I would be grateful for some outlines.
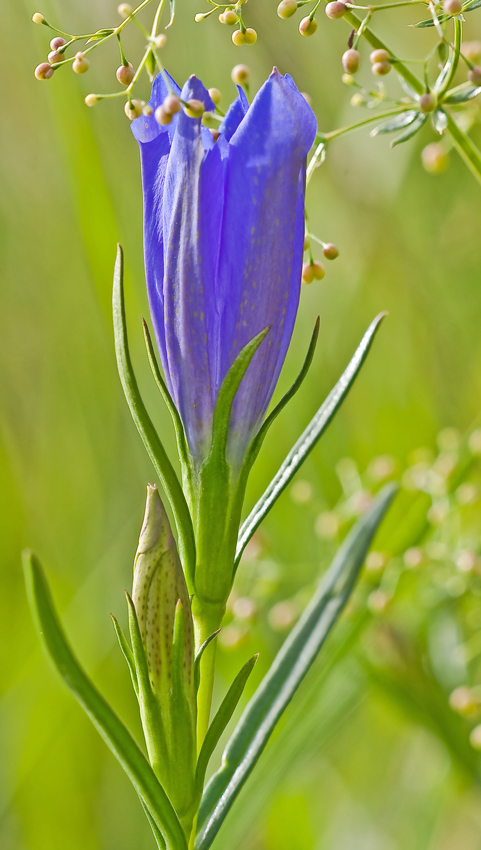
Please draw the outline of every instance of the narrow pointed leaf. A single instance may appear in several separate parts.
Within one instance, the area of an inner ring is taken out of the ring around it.
[[[173,23],[175,18],[176,4],[176,0],[169,0],[170,14],[170,18],[169,22],[166,26],[165,29],[169,28]]]
[[[142,800],[141,801],[144,812],[151,827],[157,846],[159,850],[166,850],[166,846],[164,841],[162,835],[158,829],[148,810]]]
[[[220,739],[236,708],[241,697],[248,679],[258,659],[258,655],[255,655],[243,666],[235,678],[226,695],[210,726],[202,746],[198,759],[196,771],[196,784],[200,795],[204,782],[206,770],[210,759]]]
[[[115,616],[111,615],[112,622],[119,642],[120,648],[129,668],[130,673],[135,692],[138,696],[139,691],[139,687],[137,673],[133,654],[131,649]]]
[[[370,349],[374,337],[385,314],[381,313],[373,321],[367,330],[348,366],[331,392],[319,409],[303,433],[287,456],[276,474],[240,529],[236,554],[236,565],[238,565],[243,551],[247,543],[293,477],[326,429],[347,395]]]
[[[153,697],[147,660],[137,616],[135,606],[132,599],[126,591],[125,593],[128,609],[129,626],[132,649],[132,653],[134,661],[140,693],[145,701]]]
[[[192,587],[195,561],[195,548],[192,522],[185,497],[174,469],[168,457],[142,400],[131,362],[127,335],[123,286],[123,254],[121,246],[118,246],[114,277],[113,298],[113,310],[115,345],[118,369],[124,393],[134,421],[172,508],[178,534],[179,550],[188,581]]]
[[[473,2],[470,2],[464,5],[462,10],[463,14],[466,13],[470,12],[476,9],[481,7],[481,0],[473,0]]]
[[[436,109],[432,116],[432,120],[435,130],[441,135],[446,129],[448,124],[447,119],[446,113],[441,109]]]
[[[428,114],[420,113],[418,116],[407,129],[391,142],[391,148],[393,148],[400,144],[405,142],[412,138],[424,125],[428,119]]]
[[[31,552],[24,552],[24,567],[29,598],[35,621],[45,649],[62,677],[124,769],[163,839],[167,850],[187,850],[186,840],[176,814],[166,794],[142,752],[123,723],[91,682],[75,657],[68,643],[54,607],[49,588],[42,568],[37,558]]]
[[[375,533],[392,500],[397,488],[388,484],[379,495],[370,510],[353,528],[343,543],[316,593],[299,621],[289,635],[260,686],[247,706],[224,752],[220,769],[214,774],[204,793],[200,808],[196,850],[208,850],[234,801],[257,762],[281,716],[313,663],[350,596]]]
[[[450,76],[453,68],[453,63],[455,59],[455,54],[454,50],[450,46],[448,59],[445,63],[436,80],[433,89],[434,93],[437,93],[441,91],[444,85]]]
[[[409,26],[416,28],[426,28],[436,26],[432,18],[430,18]],[[439,24],[443,24],[452,16],[443,14],[438,16],[438,20]]]
[[[462,103],[471,100],[481,94],[481,87],[469,86],[464,85],[454,89],[444,97],[444,103],[453,104]]]
[[[380,134],[384,134],[396,131],[412,123],[420,112],[417,110],[408,110],[381,124],[371,130],[370,135],[373,137]]]
[[[213,639],[215,639],[222,629],[220,628],[215,631],[203,642],[198,651],[195,657],[194,664],[194,682],[195,692],[197,692],[199,688],[200,682],[200,670],[201,660],[204,652],[207,647]]]

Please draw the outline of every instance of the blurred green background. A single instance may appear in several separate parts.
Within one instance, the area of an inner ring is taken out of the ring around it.
[[[217,699],[251,652],[262,652],[251,686],[255,687],[350,523],[385,477],[403,477],[403,491],[380,537],[354,602],[309,677],[216,841],[219,850],[474,850],[481,847],[481,759],[469,741],[479,708],[481,629],[479,431],[475,430],[481,406],[480,281],[481,190],[454,152],[446,174],[433,178],[422,169],[419,151],[435,137],[427,126],[413,142],[390,152],[388,142],[363,131],[336,142],[311,182],[308,204],[312,232],[339,245],[341,255],[323,280],[303,289],[298,324],[278,392],[287,386],[300,367],[316,314],[321,313],[321,334],[315,363],[299,395],[273,429],[252,476],[247,507],[251,506],[346,364],[370,320],[381,310],[390,311],[355,388],[293,487],[281,498],[245,557],[221,642]],[[47,54],[49,31],[31,24],[32,2],[2,2],[0,41],[3,68],[0,176],[1,309],[0,314],[1,409],[0,610],[0,843],[2,850],[141,850],[154,847],[148,826],[128,780],[42,654],[27,606],[19,556],[24,545],[34,548],[44,562],[71,641],[101,689],[139,736],[135,701],[110,622],[110,610],[124,618],[123,588],[129,586],[145,491],[154,474],[123,400],[115,365],[110,310],[111,278],[117,240],[126,248],[127,302],[134,360],[146,401],[170,450],[174,451],[171,427],[151,379],[143,349],[140,320],[147,312],[143,272],[139,153],[118,100],[86,109],[84,94],[115,88],[116,45],[94,54],[90,72],[81,78],[65,69],[47,83],[37,83],[32,70]],[[301,40],[294,21],[279,21],[274,0],[250,0],[245,19],[260,32],[256,47],[233,47],[228,29],[212,18],[197,26],[192,19],[204,0],[178,0],[178,14],[164,53],[167,68],[180,82],[193,72],[223,92],[223,105],[235,94],[229,73],[236,62],[249,62],[255,90],[276,64],[310,94],[322,131],[362,118],[349,104],[350,91],[341,83],[340,56],[349,33],[346,24],[321,18],[316,37]],[[117,0],[45,0],[39,11],[74,33],[115,24]],[[395,12],[377,25],[401,56],[422,56],[433,36],[406,28],[414,17]],[[124,40],[132,62],[141,54],[141,36],[135,29]],[[477,12],[469,22],[468,38],[480,35]]]

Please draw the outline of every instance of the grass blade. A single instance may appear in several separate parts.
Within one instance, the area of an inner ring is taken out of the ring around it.
[[[387,484],[369,511],[353,528],[341,546],[319,589],[285,642],[260,686],[247,706],[224,752],[221,767],[210,781],[204,793],[200,808],[196,850],[208,850],[234,801],[257,762],[281,716],[313,663],[351,594],[374,535],[396,492],[395,486]]]

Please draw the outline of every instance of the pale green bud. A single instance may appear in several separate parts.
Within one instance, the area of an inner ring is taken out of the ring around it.
[[[74,72],[81,74],[85,73],[89,68],[90,64],[88,59],[84,55],[82,52],[78,52],[76,55],[72,65]]]
[[[133,8],[130,4],[124,3],[123,3],[119,5],[117,10],[119,15],[124,18],[126,18],[130,16],[133,10]]]
[[[221,93],[218,89],[213,87],[208,89],[208,90],[209,95],[216,106],[220,103],[222,97]]]
[[[297,9],[297,0],[281,0],[277,8],[277,13],[279,17],[284,19],[288,18],[292,16],[296,13]]]
[[[248,66],[241,64],[234,66],[231,72],[231,77],[234,84],[239,85],[245,85],[249,82],[250,70]]]
[[[252,28],[247,28],[244,34],[244,43],[250,45],[254,44],[257,40],[257,32]]]
[[[34,13],[32,17],[32,21],[36,24],[46,24],[46,19],[41,13],[37,12],[35,13]]]

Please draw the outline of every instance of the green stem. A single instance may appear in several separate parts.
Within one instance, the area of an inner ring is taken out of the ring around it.
[[[463,132],[450,114],[446,113],[448,121],[447,128],[453,138],[454,144],[458,152],[469,168],[477,179],[481,184],[481,152],[467,135]]]
[[[204,651],[201,662],[201,672],[200,683],[197,700],[197,750],[200,752],[209,724],[215,673],[215,664],[217,641],[213,639]],[[205,603],[195,595],[192,602],[192,609],[196,633],[196,643],[197,649],[220,627],[225,609],[225,607],[218,604]]]
[[[363,126],[389,117],[407,111],[411,111],[413,107],[406,104],[381,113],[374,114],[360,122],[337,129],[323,135],[326,142],[332,139],[353,131]]]
[[[462,23],[456,18],[454,18],[454,56],[450,72],[441,90],[438,94],[439,101],[446,93],[452,84],[458,66],[461,48],[462,36]]]

